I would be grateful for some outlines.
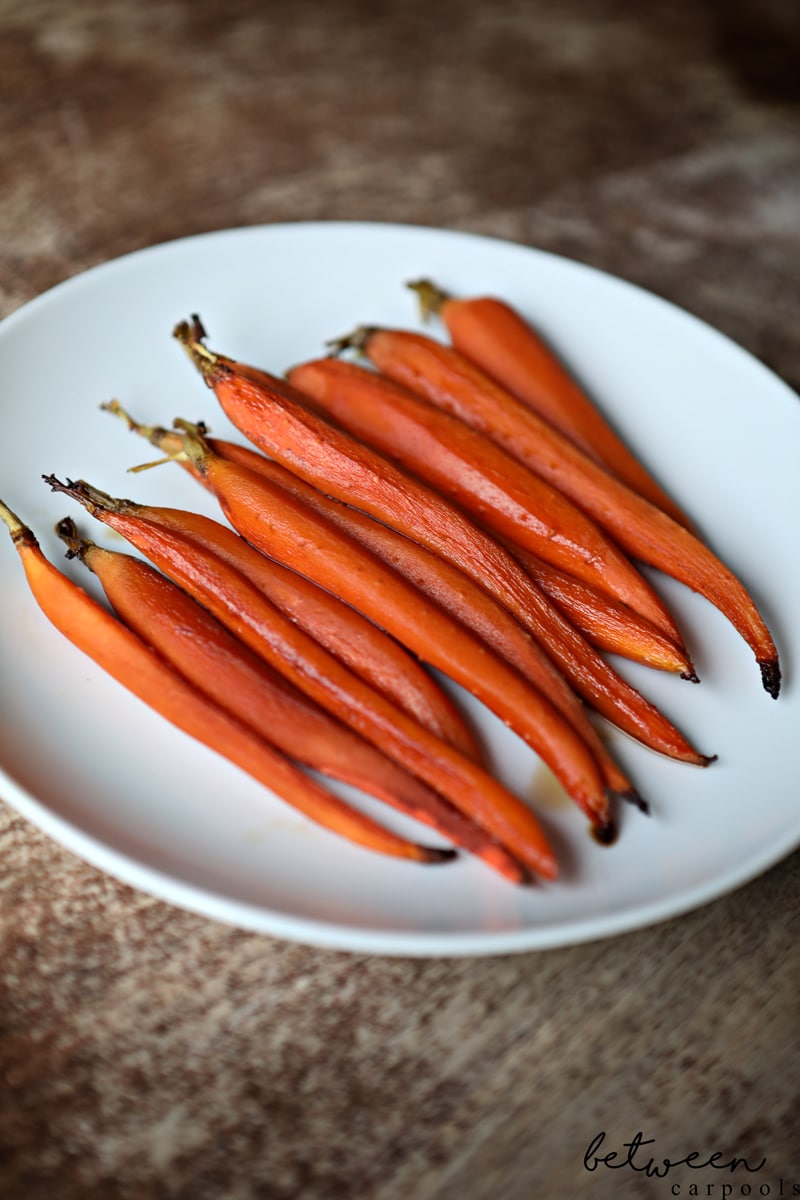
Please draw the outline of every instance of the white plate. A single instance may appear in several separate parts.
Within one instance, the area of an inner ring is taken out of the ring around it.
[[[540,323],[659,476],[697,519],[713,545],[751,587],[778,639],[787,678],[777,703],[763,691],[752,655],[718,612],[685,589],[653,575],[681,622],[703,679],[700,686],[628,666],[621,669],[719,762],[705,771],[667,762],[612,733],[613,746],[653,807],[652,819],[626,810],[618,844],[602,849],[587,837],[583,816],[562,801],[533,753],[480,707],[467,701],[487,736],[498,772],[518,793],[537,797],[564,864],[560,882],[527,890],[513,888],[474,860],[430,869],[378,858],[314,827],[227,764],[179,733],[102,674],[49,626],[32,601],[10,540],[0,541],[3,619],[0,629],[0,795],[62,844],[116,877],[179,905],[240,926],[327,947],[392,954],[485,954],[544,948],[608,936],[674,916],[740,885],[780,859],[800,843],[800,716],[793,670],[798,658],[800,575],[800,407],[794,394],[753,358],[701,322],[649,294],[594,270],[531,249],[458,233],[383,225],[321,223],[230,230],[148,249],[89,271],[38,298],[0,325],[3,437],[0,494],[38,534],[48,556],[64,563],[52,524],[67,512],[90,524],[71,502],[48,492],[40,474],[82,477],[115,494],[216,512],[213,502],[176,466],[130,477],[125,468],[150,456],[149,449],[97,406],[116,395],[141,419],[168,423],[176,416],[206,419],[218,435],[232,432],[171,334],[174,323],[195,310],[204,317],[212,347],[281,372],[360,322],[414,325],[415,305],[403,282],[427,274],[455,293],[499,292]],[[386,811],[387,822],[406,832],[416,827]],[[83,567],[64,566],[86,585]]]

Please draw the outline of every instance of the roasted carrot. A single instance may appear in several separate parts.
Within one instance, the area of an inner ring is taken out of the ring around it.
[[[608,788],[646,811],[647,806],[614,760],[592,724],[579,698],[550,658],[510,612],[460,570],[423,547],[352,507],[330,498],[258,452],[238,443],[207,437],[210,448],[221,457],[247,467],[286,488],[367,547],[478,636],[548,696],[594,752]],[[137,422],[116,402],[104,407],[123,417],[130,429],[147,438],[190,472],[208,487],[208,482],[182,450],[183,435],[158,426],[147,426]],[[242,561],[243,572],[258,585],[258,576]]]
[[[576,692],[614,724],[655,751],[690,764],[707,766],[714,758],[701,755],[663,715],[611,669],[541,592],[539,614],[544,640],[552,650],[552,657],[509,610],[465,572],[392,528],[331,497],[253,449],[226,439],[207,439],[217,455],[261,473],[289,490],[350,534],[421,589],[430,598],[473,631],[548,696],[593,748],[609,788],[644,809],[648,808],[608,752],[582,708]],[[204,479],[181,450],[181,435],[162,427],[139,425],[124,413],[128,425],[173,457],[202,483]]]
[[[330,357],[300,364],[289,371],[287,378],[309,399],[314,408],[348,432],[425,481],[465,511],[496,537],[509,539],[553,565],[598,588],[646,617],[671,641],[680,646],[680,633],[661,599],[616,545],[570,501],[486,436],[387,378],[360,365]]]
[[[265,557],[229,530],[219,528],[217,532],[217,551],[252,580],[277,607],[356,673],[436,734],[479,761],[481,752],[472,730],[454,702],[417,660],[393,638],[336,595],[319,587],[301,574]],[[102,407],[122,417],[135,429],[135,424],[118,403],[112,401]],[[173,454],[179,452],[181,443],[179,434],[174,434]]]
[[[63,483],[53,476],[44,476],[51,488],[73,497],[99,519],[125,537],[173,580],[196,598],[241,639],[320,704],[378,746],[474,820],[534,872],[553,879],[559,870],[549,842],[532,811],[488,772],[423,727],[373,689],[282,614],[246,577],[185,533],[174,532],[159,520],[159,509],[109,497],[83,481]]]
[[[608,800],[599,768],[591,751],[549,700],[463,626],[369,550],[291,492],[258,473],[215,455],[199,433],[184,427],[184,448],[218,499],[229,521],[253,546],[292,569],[303,572],[323,587],[337,589],[342,599],[381,625],[422,659],[447,674],[483,702],[541,756],[579,806],[595,824],[607,825],[609,818]],[[192,533],[216,554],[227,529],[192,517]]]
[[[627,606],[612,599],[598,589],[554,567],[519,547],[506,543],[510,551],[558,608],[597,648],[660,670],[676,673],[693,682],[699,682],[693,666],[686,655],[642,617]]]
[[[203,343],[204,332],[197,317],[191,324],[183,323],[174,330],[231,420],[248,439],[296,475],[335,498],[363,510],[457,566],[510,610],[559,664],[578,692],[608,719],[657,752],[689,762],[707,762],[664,715],[616,673],[559,612],[506,550],[442,497],[309,410],[291,385],[269,374],[210,351]]]
[[[333,832],[374,851],[424,863],[442,862],[453,857],[453,851],[422,847],[396,836],[316,783],[281,754],[197,690],[159,656],[151,648],[46,559],[32,531],[0,501],[0,517],[7,526],[24,568],[29,587],[43,613],[61,633],[122,685],[180,729],[222,755],[308,817]]]
[[[436,312],[444,322],[454,347],[488,375],[557,428],[590,456],[679,523],[691,527],[688,518],[667,492],[661,487],[614,429],[549,344],[517,310],[501,299],[491,296],[460,298],[450,296],[426,279],[407,285],[418,294],[423,318]]]
[[[700,754],[668,720],[604,662],[575,629],[543,595],[540,612],[543,641],[552,649],[552,658],[505,606],[449,561],[363,513],[328,496],[254,452],[233,443],[216,441],[217,452],[231,461],[246,465],[276,480],[372,551],[478,636],[547,695],[593,749],[610,788],[645,808],[633,787],[612,759],[591,725],[566,680],[609,721],[655,751],[692,765],[708,765],[715,758]]]
[[[605,470],[538,415],[490,379],[459,352],[424,335],[402,330],[366,329],[351,341],[364,351],[379,370],[489,436],[520,461],[561,490],[605,528],[631,556],[657,568],[704,596],[728,618],[756,655],[765,689],[776,698],[780,687],[780,670],[777,650],[771,634],[745,586],[719,558],[691,532]]]
[[[68,548],[68,557],[78,557],[99,579],[109,603],[119,619],[197,689],[293,761],[370,794],[434,828],[458,846],[477,855],[514,882],[521,883],[528,877],[524,869],[498,844],[441,797],[303,694],[232,634],[189,595],[144,561],[119,551],[108,550],[80,536],[72,519],[64,518],[56,529]]]

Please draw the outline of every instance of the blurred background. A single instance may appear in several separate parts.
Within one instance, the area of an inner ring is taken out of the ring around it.
[[[5,0],[0,6],[0,193],[2,313],[85,266],[151,243],[230,225],[309,219],[368,219],[454,227],[517,240],[588,261],[660,292],[708,318],[797,383],[786,323],[797,304],[800,129],[800,6],[792,0],[655,0],[644,6],[625,0],[503,0],[484,4],[461,0],[294,0],[210,2]]]
[[[337,1198],[511,1200],[665,1196],[668,1183],[626,1173],[585,1173],[580,1139],[587,1129],[673,1131],[673,1150],[768,1147],[772,1189],[800,1181],[796,1112],[800,1042],[796,998],[799,861],[797,854],[748,887],[678,921],[599,944],[501,960],[397,961],[320,952],[221,927],[132,891],[68,855],[0,802],[0,1195],[4,1200]],[[0,0],[0,316],[92,264],[165,240],[230,226],[305,220],[370,220],[454,228],[513,240],[588,262],[665,296],[720,328],[800,389],[800,4],[793,0],[302,0]]]

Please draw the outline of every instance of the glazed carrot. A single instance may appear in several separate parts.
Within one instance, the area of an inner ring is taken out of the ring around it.
[[[687,656],[636,612],[583,581],[561,571],[519,547],[506,543],[510,551],[558,608],[597,648],[660,670],[679,674],[693,682],[700,682]]]
[[[268,744],[190,685],[136,635],[49,562],[42,553],[34,534],[0,501],[0,517],[7,526],[23,564],[28,584],[43,613],[61,633],[122,685],[180,729],[217,752],[318,824],[368,849],[418,862],[441,862],[453,857],[452,851],[420,847],[388,831],[317,784]]]
[[[108,550],[78,536],[74,522],[66,517],[56,528],[68,548],[68,557],[77,557],[97,576],[116,615],[193,686],[292,760],[364,791],[436,829],[455,844],[479,856],[513,882],[523,882],[528,874],[506,851],[446,801],[304,695],[239,640],[197,602],[149,564],[122,552]]]
[[[700,754],[663,715],[611,669],[541,592],[539,614],[543,638],[552,649],[552,657],[527,631],[521,622],[470,576],[426,548],[363,513],[328,496],[258,452],[225,439],[207,439],[217,455],[256,471],[276,482],[335,523],[411,581],[431,599],[474,632],[547,695],[593,749],[609,789],[646,811],[647,806],[614,760],[588,720],[576,692],[614,724],[656,752],[693,765],[707,766],[714,758]],[[137,424],[125,413],[129,427],[151,440],[202,482],[207,482],[183,453],[181,435],[162,428]]]
[[[553,350],[532,326],[510,304],[491,296],[455,298],[442,291],[428,280],[421,280],[407,285],[419,295],[423,318],[436,312],[444,322],[454,347],[489,376],[548,421],[589,455],[653,504],[687,527],[691,524],[681,509],[655,480],[612,427]]]
[[[422,659],[447,674],[483,702],[541,756],[579,806],[595,824],[606,825],[609,820],[608,800],[600,772],[592,753],[546,697],[466,629],[407,580],[313,508],[261,474],[216,456],[200,435],[184,425],[184,449],[218,499],[228,520],[253,546],[292,569],[303,572],[323,587],[337,589],[342,599],[381,625]],[[220,528],[192,517],[192,529],[208,548],[218,552]]]
[[[459,568],[510,610],[558,663],[581,696],[611,721],[657,752],[689,762],[707,762],[664,715],[618,675],[554,607],[511,555],[452,505],[380,456],[308,410],[295,388],[265,372],[212,352],[202,343],[204,333],[197,317],[192,324],[182,323],[175,331],[233,423],[247,438],[297,476],[335,498],[357,507],[421,544]]]
[[[487,437],[384,376],[356,364],[329,357],[300,364],[289,371],[287,378],[308,399],[315,410],[444,494],[496,537],[510,539],[548,562],[592,584],[649,618],[670,640],[680,643],[680,634],[667,609],[646,580],[599,527],[558,491]]]
[[[608,788],[646,811],[647,807],[611,756],[577,696],[547,654],[507,609],[456,567],[430,551],[356,509],[332,499],[256,451],[240,444],[208,437],[206,442],[218,456],[245,466],[280,485],[324,515],[418,587],[426,596],[468,627],[548,697],[593,750]],[[208,482],[182,450],[182,435],[157,426],[146,426],[136,422],[115,402],[104,407],[124,417],[130,429],[145,437],[185,468],[207,487]],[[258,577],[241,564],[248,577],[258,584]]]
[[[250,578],[277,607],[356,673],[436,734],[477,760],[481,759],[481,751],[470,727],[454,702],[417,660],[393,638],[351,606],[297,572],[275,561],[270,561],[229,530],[218,527],[215,550]],[[132,429],[137,427],[118,402],[109,402],[104,408],[124,418]],[[177,453],[182,445],[179,434],[173,434],[172,454]]]
[[[756,655],[765,689],[776,698],[780,687],[780,669],[774,640],[744,584],[693,534],[606,471],[538,415],[493,382],[459,352],[421,334],[398,330],[366,329],[351,341],[367,354],[378,369],[489,436],[520,461],[560,489],[607,530],[630,555],[657,568],[704,596],[728,618]]]
[[[186,534],[172,531],[159,520],[161,510],[123,500],[115,500],[82,481],[62,483],[53,476],[44,477],[53,490],[72,496],[96,517],[125,537],[176,583],[188,591],[234,633],[305,692],[449,800],[495,838],[535,873],[554,879],[558,866],[543,830],[531,810],[480,766],[428,731],[358,677],[286,617],[240,573]]]

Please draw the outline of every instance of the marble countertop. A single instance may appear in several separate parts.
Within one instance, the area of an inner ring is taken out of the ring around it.
[[[5,1200],[174,1197],[189,1200],[323,1200],[356,1196],[381,1200],[603,1200],[676,1195],[792,1195],[800,1185],[800,1016],[797,1003],[800,859],[796,853],[739,891],[662,925],[591,944],[507,957],[441,960],[388,959],[313,949],[222,926],[135,891],[77,860],[0,801],[0,1195]],[[800,10],[791,2],[657,0],[646,6],[611,0],[403,3],[170,0],[155,4],[0,0],[0,316],[94,263],[187,233],[284,220],[355,219],[401,221],[491,234],[561,253],[618,274],[689,309],[744,345],[797,390],[800,313]],[[653,1155],[681,1159],[694,1150],[701,1157],[659,1179],[633,1168]],[[746,1157],[753,1172],[697,1166],[715,1152]],[[620,1170],[600,1160],[616,1148]]]

